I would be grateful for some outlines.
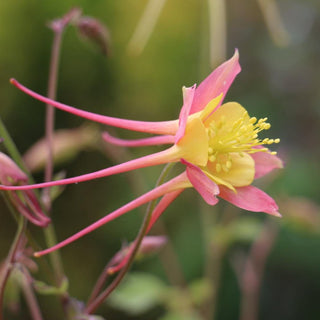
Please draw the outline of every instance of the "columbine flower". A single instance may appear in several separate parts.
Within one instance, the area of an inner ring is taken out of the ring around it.
[[[11,203],[16,209],[20,213],[24,216],[31,222],[36,225],[43,227],[47,226],[50,223],[50,219],[44,214],[38,201],[34,193],[29,190],[21,192],[13,191],[8,193],[8,197]],[[5,185],[9,186],[20,185],[24,185],[28,183],[28,178],[26,174],[19,168],[13,160],[6,155],[0,151],[0,182]]]
[[[271,128],[266,118],[258,120],[254,117],[250,117],[245,109],[239,103],[231,102],[222,105],[222,101],[235,77],[240,71],[237,50],[233,57],[211,73],[198,87],[183,88],[183,106],[180,113],[179,120],[162,122],[144,122],[114,118],[95,114],[68,106],[41,96],[21,85],[15,80],[10,80],[14,85],[26,93],[43,102],[60,109],[91,120],[108,125],[136,131],[159,134],[159,136],[131,141],[121,140],[105,135],[105,139],[113,143],[131,146],[140,146],[160,144],[173,144],[169,149],[95,172],[62,180],[20,187],[10,187],[0,186],[1,189],[11,190],[46,187],[57,185],[75,183],[111,175],[144,167],[179,161],[186,165],[185,172],[113,212],[53,248],[59,248],[69,243],[121,215],[151,200],[164,196],[159,203],[153,214],[149,229],[168,205],[186,188],[194,187],[208,204],[214,205],[218,202],[217,195],[239,207],[247,210],[268,213],[276,216],[280,216],[277,205],[272,198],[262,191],[250,185],[254,179],[264,175],[274,169],[282,167],[282,161],[264,145],[278,143],[280,139],[262,139],[258,137],[259,132]],[[41,254],[49,252],[45,250]]]

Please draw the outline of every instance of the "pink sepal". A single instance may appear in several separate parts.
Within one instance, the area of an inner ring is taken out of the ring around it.
[[[172,161],[169,157],[168,149],[163,151],[132,160],[107,168],[86,174],[75,177],[35,184],[30,185],[8,186],[0,184],[0,190],[28,190],[32,189],[50,187],[60,185],[65,185],[69,184],[82,182],[113,175],[145,167],[157,165],[165,163]]]
[[[102,226],[113,220],[134,209],[142,205],[160,197],[168,193],[178,190],[184,189],[178,186],[183,185],[186,178],[184,172],[178,176],[159,186],[141,196],[103,217],[70,237],[48,249],[41,251],[35,253],[34,255],[37,257],[47,254],[63,247],[67,245]]]
[[[177,130],[178,124],[177,120],[172,121],[154,122],[137,121],[133,120],[123,119],[106,116],[97,114],[83,110],[75,108],[59,102],[53,100],[39,94],[29,89],[21,84],[16,80],[12,78],[10,81],[15,87],[34,98],[47,104],[64,111],[78,116],[86,119],[107,125],[130,130],[149,133],[156,134],[171,134],[175,134]]]
[[[183,87],[183,106],[181,109],[179,117],[179,127],[175,137],[175,144],[176,142],[177,144],[184,135],[188,117],[189,116],[196,88],[196,84],[191,87],[187,88]]]
[[[265,152],[258,152],[251,154],[251,156],[255,162],[255,179],[259,178],[267,174],[273,170],[279,168],[283,168],[283,163],[281,159],[275,155]]]
[[[264,212],[281,218],[281,214],[278,211],[278,207],[274,200],[271,197],[261,190],[253,186],[240,187],[236,189],[237,193],[223,186],[220,186],[220,193],[219,197],[220,197],[228,201],[238,207],[249,211],[258,212]]]
[[[236,76],[241,70],[239,62],[239,54],[237,49],[232,58],[225,62],[217,68],[204,80],[201,83],[196,90],[195,93],[191,109],[191,114],[195,113],[202,110],[213,99],[218,96],[222,93],[223,95],[219,105],[216,107],[218,108],[222,102],[228,90]]]
[[[215,205],[218,201],[219,200],[215,197],[220,193],[218,185],[203,173],[203,171],[196,166],[183,159],[182,158],[181,162],[186,165],[186,173],[189,180],[193,186],[199,193],[206,202],[210,205]]]
[[[146,138],[129,140],[123,139],[118,138],[111,135],[107,132],[103,132],[102,137],[106,142],[116,145],[126,147],[131,147],[150,146],[164,144],[173,144],[175,140],[175,137],[171,135],[166,135],[151,137]]]

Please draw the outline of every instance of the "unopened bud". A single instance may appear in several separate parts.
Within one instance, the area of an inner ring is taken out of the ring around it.
[[[104,55],[110,55],[110,37],[109,30],[98,20],[94,18],[90,17],[83,16],[78,20],[76,25],[79,33],[84,39],[88,40],[98,46]]]
[[[36,225],[43,227],[47,226],[50,222],[50,220],[44,213],[33,191],[29,190],[20,192],[14,191],[6,193],[8,199],[18,212],[27,218],[31,222]],[[28,183],[28,178],[26,174],[21,170],[13,160],[3,153],[0,152],[0,182],[1,184],[10,186],[15,185],[24,185]]]
[[[80,8],[76,7],[70,10],[62,17],[49,22],[48,25],[48,27],[52,29],[55,32],[62,32],[67,25],[73,23],[75,23],[80,17],[82,13],[82,11]]]
[[[135,259],[139,259],[151,254],[159,251],[167,242],[167,238],[164,236],[145,236],[142,241]],[[136,242],[133,242],[121,249],[113,258],[111,262],[112,266],[108,268],[108,273],[111,274],[117,272],[123,268],[127,262],[129,258],[133,248]]]
[[[12,185],[23,184],[27,182],[28,178],[26,174],[19,168],[13,160],[6,155],[4,153],[0,152],[0,182],[5,185]]]
[[[138,252],[138,256],[139,258],[151,254],[158,252],[167,242],[168,240],[166,236],[146,236],[142,241],[141,245]]]

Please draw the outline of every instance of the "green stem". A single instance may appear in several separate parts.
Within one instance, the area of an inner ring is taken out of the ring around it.
[[[127,263],[110,285],[91,303],[87,307],[85,311],[86,314],[92,314],[100,305],[114,290],[120,283],[130,268],[139,249],[141,243],[147,231],[150,220],[151,222],[152,213],[154,209],[156,204],[156,200],[152,200],[149,204],[145,214],[144,219],[136,239],[134,242],[134,245],[128,261]],[[175,163],[168,163],[165,167],[160,175],[156,185],[157,186],[161,185],[164,181],[169,173],[174,164]]]
[[[211,290],[209,295],[204,302],[202,310],[203,310],[203,318],[207,320],[212,320],[215,318],[218,293],[220,284],[221,273],[223,257],[225,252],[225,248],[223,244],[212,240],[212,235],[213,227],[217,225],[222,228],[225,222],[214,212],[212,212],[212,208],[210,208],[210,212],[204,208],[202,208],[201,213],[204,237],[205,257],[205,268],[204,273],[205,279],[209,282]]]
[[[50,254],[50,258],[51,264],[55,274],[55,278],[58,285],[60,285],[64,277],[64,272],[60,254],[59,251],[55,251]],[[44,228],[44,233],[47,246],[51,247],[58,243],[57,242],[55,230],[53,225],[51,223],[45,230]]]
[[[11,157],[19,166],[28,176],[31,182],[33,182],[32,178],[29,173],[28,170],[23,161],[21,155],[6,128],[1,118],[0,119],[0,137],[3,138],[3,143]]]
[[[240,312],[239,320],[257,320],[259,316],[259,304],[262,282],[266,266],[267,260],[273,247],[279,232],[279,226],[272,221],[267,219],[263,226],[260,234],[253,243],[245,263],[243,273],[240,280],[241,293]]]

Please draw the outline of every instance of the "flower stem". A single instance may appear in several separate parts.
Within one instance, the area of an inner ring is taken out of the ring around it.
[[[51,264],[54,271],[56,281],[58,285],[60,285],[62,280],[64,277],[64,272],[62,263],[60,255],[58,251],[54,252],[52,252],[50,256]],[[44,231],[47,246],[52,247],[50,246],[54,246],[57,242],[54,226],[51,223]]]
[[[221,267],[221,254],[220,250],[219,245],[213,243],[212,238],[212,229],[216,222],[216,215],[202,207],[201,213],[203,228],[204,237],[205,257],[205,268],[204,272],[206,280],[210,283],[211,290],[209,295],[203,306],[204,319],[210,320],[214,319],[218,286],[219,286],[219,282]]]
[[[38,303],[33,290],[32,289],[30,282],[29,284],[29,280],[27,277],[23,276],[22,279],[22,289],[24,293],[30,312],[31,315],[33,320],[41,320],[43,319]]]
[[[92,314],[99,306],[114,290],[119,284],[122,280],[130,268],[133,262],[142,241],[147,232],[149,223],[151,220],[153,210],[156,204],[156,200],[152,200],[149,204],[145,214],[143,222],[141,226],[138,234],[133,246],[129,259],[124,268],[120,271],[118,275],[108,287],[91,303],[87,306],[86,311],[87,314]],[[162,184],[169,173],[171,169],[174,164],[170,163],[165,166],[157,182],[156,187]]]
[[[61,29],[54,30],[54,37],[53,41],[51,57],[49,74],[48,89],[48,98],[54,100],[56,97],[59,60],[60,60],[61,44],[63,28],[59,28]],[[45,129],[46,133],[47,147],[47,151],[48,155],[45,168],[45,182],[51,181],[53,172],[53,141],[54,127],[55,111],[53,106],[47,104],[46,109]],[[48,212],[51,210],[50,188],[46,188],[43,192],[42,199],[45,206]]]
[[[7,258],[4,266],[3,267],[1,274],[0,283],[0,320],[3,320],[3,311],[4,293],[7,281],[8,281],[11,272],[13,268],[12,267],[15,260],[16,253],[19,247],[21,241],[26,229],[27,221],[23,216],[19,216],[18,223],[18,227],[15,238],[12,244]]]
[[[272,249],[278,235],[279,230],[277,225],[271,221],[267,219],[260,234],[252,245],[244,267],[244,271],[240,283],[242,294],[240,309],[240,315],[239,319],[244,320],[254,320],[258,319],[259,307],[259,302],[261,286],[267,260],[268,257]]]

